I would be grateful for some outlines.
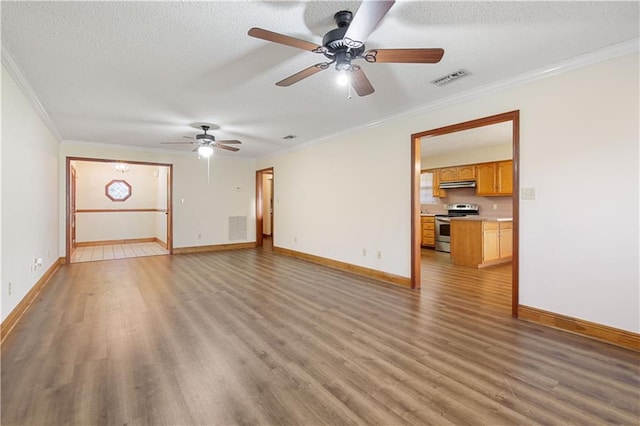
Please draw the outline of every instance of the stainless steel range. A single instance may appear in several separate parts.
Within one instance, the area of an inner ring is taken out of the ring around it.
[[[446,206],[447,214],[435,215],[435,251],[450,252],[450,217],[461,217],[469,215],[479,215],[479,206],[475,204],[450,204]]]

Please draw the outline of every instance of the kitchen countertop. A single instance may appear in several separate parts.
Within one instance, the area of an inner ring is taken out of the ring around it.
[[[434,217],[435,215],[435,213],[421,213],[420,216],[423,217]]]
[[[506,222],[513,221],[513,217],[498,217],[482,216],[478,216],[468,215],[470,216],[456,217],[452,217],[449,219],[454,220],[462,220],[479,221],[502,222]]]

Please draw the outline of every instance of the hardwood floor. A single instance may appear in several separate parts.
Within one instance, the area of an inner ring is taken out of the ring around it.
[[[279,255],[264,248],[175,256],[159,256],[64,265],[2,346],[1,424],[93,425],[110,424],[230,425],[243,424],[341,425],[462,424],[503,425],[523,424],[594,425],[606,423],[637,425],[640,419],[639,356],[631,351],[510,318],[508,307],[492,296],[503,294],[504,271],[490,267],[484,275],[470,268],[453,268],[424,256],[423,273],[427,282],[421,293]],[[483,303],[489,297],[497,302]]]
[[[107,260],[158,255],[167,255],[169,251],[156,242],[148,242],[146,243],[134,243],[90,246],[84,247],[79,247],[74,250],[71,259],[71,263]]]

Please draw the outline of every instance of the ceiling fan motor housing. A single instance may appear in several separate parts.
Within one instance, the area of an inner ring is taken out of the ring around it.
[[[352,19],[352,12],[348,11],[339,11],[333,16],[338,27],[326,33],[323,39],[323,46],[327,49],[324,53],[327,58],[336,61],[336,70],[349,70],[351,67],[351,60],[359,57],[365,52],[365,46],[363,45],[357,48],[349,48],[345,42],[344,38]]]

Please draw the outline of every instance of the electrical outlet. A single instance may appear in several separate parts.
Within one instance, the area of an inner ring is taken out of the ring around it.
[[[377,259],[382,259],[382,253],[381,251],[377,251]]]
[[[294,237],[294,243],[297,243],[298,241],[297,237],[298,236]]]
[[[367,255],[367,250],[363,248],[362,251],[362,256],[366,257]]]
[[[497,204],[493,204],[492,206],[493,210],[497,210],[498,209],[498,205]]]
[[[8,295],[11,295],[12,293],[12,284],[10,281],[8,284]]]
[[[198,240],[201,240],[202,236],[200,233],[198,234],[197,235]]]

